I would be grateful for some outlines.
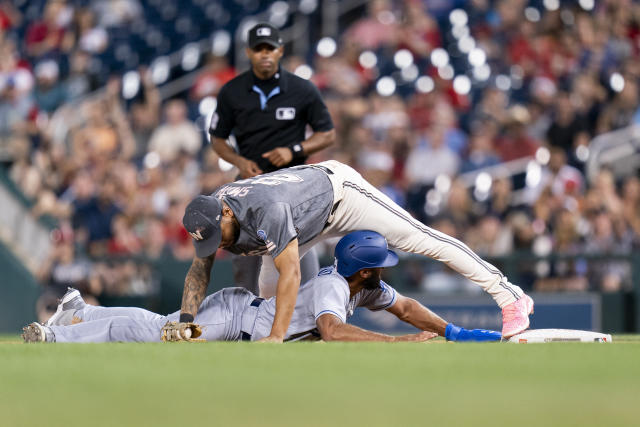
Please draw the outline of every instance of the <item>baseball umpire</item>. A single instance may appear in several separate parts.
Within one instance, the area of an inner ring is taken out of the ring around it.
[[[317,89],[312,83],[289,72],[280,66],[284,48],[278,29],[267,23],[260,23],[249,29],[246,52],[252,67],[227,83],[220,90],[215,111],[209,131],[212,138],[212,147],[220,157],[236,166],[239,171],[239,178],[248,178],[285,167],[304,164],[308,156],[332,145],[335,140],[335,132],[330,115]],[[237,257],[233,259],[235,283],[256,292],[260,263],[260,257]],[[319,268],[316,252],[311,252],[300,262],[303,281],[316,275]],[[237,152],[226,143],[232,132],[237,142]],[[306,139],[305,132],[308,124],[314,132]]]
[[[311,247],[328,237],[342,236],[356,230],[373,230],[384,236],[391,246],[400,250],[430,257],[443,262],[487,291],[502,309],[503,319],[502,335],[507,338],[529,327],[529,314],[533,312],[533,300],[517,286],[510,283],[498,269],[486,262],[460,241],[426,226],[413,218],[349,166],[333,160],[316,164],[297,166],[224,185],[210,196],[197,196],[186,208],[183,224],[192,237],[196,254],[185,279],[180,318],[181,322],[193,321],[206,292],[216,251],[220,247],[233,253],[263,255],[260,282],[261,295],[278,297],[271,334],[264,341],[281,342],[284,338],[292,315],[300,282],[299,258]]]
[[[343,237],[336,247],[336,267],[325,268],[313,279],[300,287],[291,323],[284,337],[285,341],[315,340],[336,341],[425,341],[439,335],[451,341],[500,341],[500,333],[486,330],[467,330],[447,322],[413,299],[403,296],[380,279],[382,269],[397,264],[398,256],[388,249],[386,240],[380,234],[370,231],[357,231]],[[163,316],[138,308],[109,308],[86,305],[77,290],[69,289],[55,313],[46,325],[33,323],[24,328],[23,338],[28,342],[55,342],[157,341],[208,340],[223,340],[227,341],[248,340],[254,341],[269,335],[276,310],[277,298],[264,300],[241,288],[226,288],[207,297],[201,305],[193,324],[177,323],[179,312]],[[386,310],[424,332],[396,337],[368,331],[345,323],[357,307],[365,307],[373,311]]]

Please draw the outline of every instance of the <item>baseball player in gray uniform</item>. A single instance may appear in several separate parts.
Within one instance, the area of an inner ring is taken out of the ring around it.
[[[329,237],[342,236],[355,230],[373,230],[384,236],[391,247],[404,251],[427,256],[443,262],[480,286],[491,295],[502,309],[503,319],[502,335],[509,338],[529,327],[529,314],[533,312],[533,300],[518,287],[510,283],[498,269],[483,260],[460,241],[430,228],[419,222],[364,179],[351,167],[336,161],[329,161],[316,164],[297,166],[224,185],[210,196],[197,196],[186,208],[183,224],[193,238],[196,255],[186,277],[181,305],[180,322],[192,322],[205,295],[217,249],[221,247],[237,254],[264,255],[259,281],[261,297],[277,296],[276,311],[271,332],[264,340],[278,342],[284,340],[294,308],[300,281],[299,258],[318,242]]]
[[[285,341],[313,340],[364,341],[425,341],[439,335],[453,341],[494,341],[502,338],[498,332],[482,330],[467,330],[448,323],[413,299],[401,295],[393,288],[380,279],[382,268],[397,264],[398,256],[388,249],[386,240],[378,233],[371,231],[358,231],[345,236],[336,246],[336,266],[322,269],[317,276],[300,287],[292,319],[284,337]],[[23,338],[28,342],[98,342],[121,341],[146,342],[160,341],[163,325],[178,319],[179,312],[164,316],[138,308],[109,308],[86,305],[77,290],[70,289],[61,302],[56,313],[45,325],[33,323],[24,328]],[[269,335],[276,312],[277,298],[262,299],[243,288],[226,288],[205,298],[199,309],[195,320],[203,332],[201,337],[208,341],[259,340]],[[371,310],[386,310],[423,331],[418,333],[400,336],[390,336],[365,330],[345,323],[357,307],[365,307]]]

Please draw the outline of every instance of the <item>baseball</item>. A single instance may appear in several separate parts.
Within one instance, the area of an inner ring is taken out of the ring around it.
[[[190,339],[192,334],[192,332],[190,328],[186,328],[184,331],[184,339]]]

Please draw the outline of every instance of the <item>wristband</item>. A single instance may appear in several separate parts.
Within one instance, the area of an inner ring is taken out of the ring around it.
[[[458,336],[463,329],[464,328],[462,328],[451,323],[449,323],[446,328],[445,331],[445,339],[448,341],[457,341],[458,337]]]
[[[297,159],[305,157],[304,151],[302,145],[299,143],[297,143],[292,145],[288,148],[292,151],[293,159]]]
[[[181,313],[179,319],[180,322],[183,323],[187,323],[192,322],[194,321],[194,317],[192,314],[188,313]]]

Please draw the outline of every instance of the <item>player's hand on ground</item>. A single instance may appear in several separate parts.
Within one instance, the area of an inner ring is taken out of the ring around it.
[[[261,157],[268,159],[273,165],[277,167],[281,167],[287,165],[291,162],[293,158],[293,154],[290,148],[286,147],[278,147],[274,149],[264,153]]]
[[[180,341],[199,342],[206,341],[203,339],[198,339],[198,337],[202,335],[202,328],[197,324],[190,322],[180,322],[170,321],[164,325],[161,331],[161,340],[165,342],[176,342]]]
[[[275,337],[270,335],[259,340],[256,342],[273,343],[283,343],[283,339],[279,337]]]
[[[437,333],[425,331],[418,332],[420,333],[404,335],[396,337],[395,342],[422,342],[430,340],[438,336]]]
[[[259,168],[257,164],[251,160],[247,159],[242,159],[236,166],[239,168],[240,175],[243,179],[250,178],[263,173],[263,171]]]

